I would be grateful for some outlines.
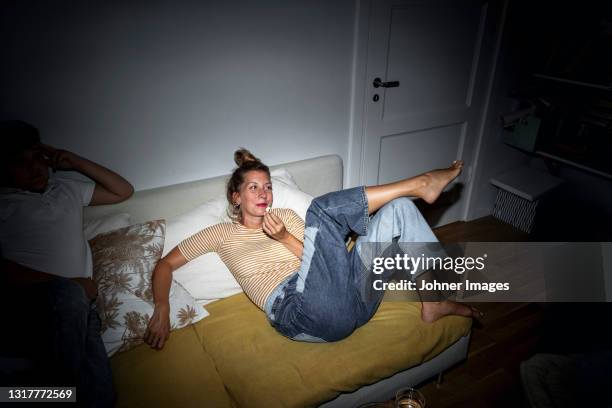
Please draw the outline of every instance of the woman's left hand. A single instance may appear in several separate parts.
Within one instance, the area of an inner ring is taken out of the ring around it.
[[[284,223],[279,217],[275,215],[268,211],[264,216],[262,228],[265,233],[274,239],[278,241],[282,241],[286,239],[289,234],[285,227]]]

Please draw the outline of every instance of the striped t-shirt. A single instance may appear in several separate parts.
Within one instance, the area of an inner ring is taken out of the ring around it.
[[[301,260],[281,243],[265,234],[262,229],[250,229],[237,222],[217,224],[204,229],[179,243],[178,247],[182,255],[189,261],[209,252],[216,252],[234,276],[248,297],[259,307],[263,310],[266,299],[281,281],[299,268]],[[304,222],[292,209],[272,209],[271,212],[282,220],[288,232],[303,243],[304,237]]]

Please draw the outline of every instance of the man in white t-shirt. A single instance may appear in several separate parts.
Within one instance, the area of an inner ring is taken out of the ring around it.
[[[28,382],[34,381],[42,385],[58,385],[77,386],[77,398],[81,406],[113,406],[114,395],[110,366],[100,335],[100,321],[95,309],[96,285],[92,278],[92,261],[90,248],[83,234],[83,207],[89,205],[112,204],[128,199],[134,193],[131,184],[114,172],[73,153],[41,144],[37,129],[22,121],[2,121],[0,125],[1,166],[0,173],[0,253],[2,257],[2,287],[0,312],[4,326],[0,338],[0,378],[3,385],[36,385]],[[57,170],[72,170],[87,176],[93,183],[55,176]],[[17,372],[1,365],[22,360],[30,364],[30,370]],[[15,357],[28,357],[17,361]],[[19,384],[6,384],[7,380]]]

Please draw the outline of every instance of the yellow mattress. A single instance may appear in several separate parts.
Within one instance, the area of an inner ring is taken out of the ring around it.
[[[472,319],[456,316],[448,316],[432,324],[422,323],[420,316],[420,302],[383,302],[372,320],[342,341],[331,343],[308,343],[292,341],[278,334],[268,323],[264,314],[251,303],[243,293],[206,305],[211,315],[194,326],[204,348],[212,358],[229,394],[236,405],[242,407],[298,407],[313,406],[335,397],[341,392],[350,392],[364,385],[373,383],[432,358],[470,331]]]
[[[373,383],[432,358],[470,331],[471,319],[454,316],[446,317],[432,324],[424,324],[420,318],[420,303],[404,301],[384,301],[373,319],[346,339],[332,343],[306,343],[292,341],[278,334],[268,323],[263,313],[242,293],[207,305],[210,316],[192,326],[173,331],[163,350],[157,351],[144,344],[111,359],[119,407],[258,407],[299,407],[314,406],[335,397],[341,392],[350,392],[364,385]]]
[[[114,382],[118,398],[117,407],[144,407],[148,408],[161,407],[201,408],[208,407],[231,408],[232,404],[211,358],[202,348],[193,325],[172,332],[168,341],[162,350],[154,350],[145,344],[123,353],[114,356],[111,360]]]

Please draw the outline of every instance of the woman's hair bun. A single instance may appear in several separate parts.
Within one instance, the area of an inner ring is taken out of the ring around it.
[[[241,149],[236,150],[234,154],[234,160],[235,162],[239,167],[243,165],[244,163],[252,161],[255,162],[261,162],[258,158],[253,155],[250,151],[244,148],[239,148]]]

